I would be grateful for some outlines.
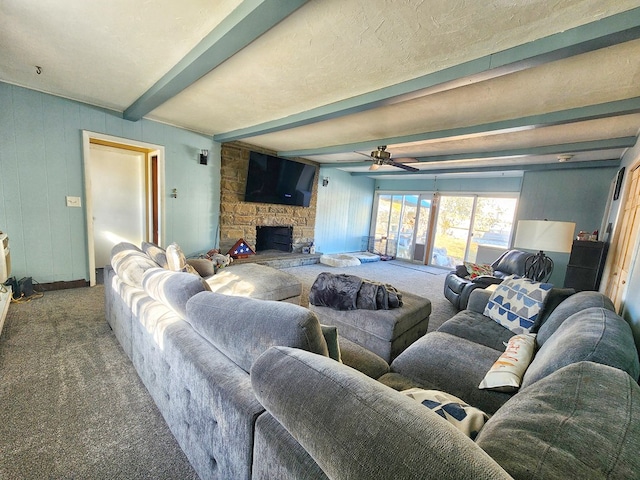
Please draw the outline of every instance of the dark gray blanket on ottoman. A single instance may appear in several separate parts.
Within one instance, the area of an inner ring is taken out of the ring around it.
[[[393,286],[364,279],[354,275],[342,274],[332,274],[328,272],[322,272],[316,279],[310,289],[309,298],[309,303],[318,306],[324,306],[339,310],[349,310],[362,309],[373,310],[397,308],[402,306],[402,296]]]

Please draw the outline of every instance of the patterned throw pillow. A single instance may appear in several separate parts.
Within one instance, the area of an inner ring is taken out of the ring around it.
[[[426,390],[418,388],[413,388],[400,392],[414,399],[430,409],[464,433],[472,439],[476,437],[480,430],[488,419],[488,415],[477,408],[469,406],[460,399],[454,396],[444,392],[435,390]]]
[[[533,326],[553,285],[549,283],[535,282],[527,278],[520,278],[516,276],[508,276],[498,285],[488,301],[483,313],[501,325],[517,334],[528,333]]]
[[[493,269],[491,265],[485,264],[477,264],[469,262],[463,262],[466,269],[469,274],[468,277],[469,279],[473,279],[479,276],[486,275],[493,275]]]
[[[536,334],[528,333],[513,336],[509,341],[504,352],[493,365],[480,384],[478,388],[511,393],[516,391],[520,387],[522,378],[533,358],[536,345]]]

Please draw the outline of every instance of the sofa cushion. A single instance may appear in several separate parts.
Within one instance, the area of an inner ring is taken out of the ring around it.
[[[637,447],[640,442],[640,388],[634,380],[621,370],[589,362],[580,362],[563,368],[518,393],[501,408],[485,425],[476,439],[476,443],[516,479],[605,478],[629,479],[638,477],[640,462]]]
[[[286,302],[268,301],[220,294],[212,292],[201,292],[190,298],[187,303],[187,315],[186,320],[196,331],[247,373],[257,357],[272,345],[289,346],[328,356],[328,349],[317,317],[306,308]]]
[[[127,242],[123,242],[114,246],[111,253],[111,265],[121,281],[133,287],[142,288],[142,279],[144,272],[150,269],[159,267],[159,265],[150,258],[141,250],[136,246]]]
[[[300,296],[302,289],[301,283],[295,276],[268,266],[251,263],[245,263],[226,267],[207,279],[212,291],[234,296],[246,296],[266,300],[284,300]]]
[[[526,333],[533,327],[544,304],[546,298],[553,285],[549,283],[536,282],[527,278],[510,277],[505,278],[503,282],[496,287],[485,307],[484,314],[510,330],[517,334]]]
[[[599,307],[592,307],[576,313],[563,322],[545,344],[541,346],[523,378],[522,387],[532,384],[549,375],[564,366],[582,361],[590,361],[607,365],[623,370],[637,380],[640,373],[640,367],[637,352],[630,327],[625,320],[609,310]]]
[[[542,310],[539,314],[534,325],[530,330],[531,333],[537,333],[540,328],[559,305],[575,293],[574,288],[557,288],[553,287],[550,291],[545,300]]]
[[[445,392],[434,390],[427,390],[419,388],[413,388],[400,392],[417,401],[440,416],[470,438],[474,439],[480,431],[488,418],[486,414],[480,410],[467,404],[460,399]]]
[[[470,310],[463,310],[455,315],[440,326],[437,331],[451,334],[478,344],[484,345],[499,351],[504,350],[504,345],[514,334],[513,332],[491,319],[480,313]]]
[[[145,241],[141,243],[141,249],[153,260],[161,267],[167,269],[168,267],[166,252],[163,248],[153,243]]]
[[[416,341],[392,362],[390,371],[402,375],[422,388],[445,391],[480,409],[489,414],[493,413],[509,399],[512,394],[501,392],[478,389],[478,385],[503,351],[504,347],[499,351],[443,332],[431,332]]]
[[[208,285],[201,279],[191,274],[183,272],[174,272],[160,268],[154,268],[146,271],[143,276],[142,285],[146,293],[155,300],[160,302],[170,308],[182,318],[186,318],[186,304],[189,298],[197,293],[208,290]]]
[[[592,291],[583,291],[570,296],[559,304],[550,314],[546,320],[539,328],[537,334],[537,344],[542,345],[553,335],[556,330],[564,321],[575,313],[590,307],[601,307],[613,311],[615,310],[613,304],[609,298],[598,292]]]
[[[534,355],[535,349],[535,334],[521,334],[513,336],[509,341],[504,352],[493,365],[480,384],[478,388],[507,392],[513,392],[517,391],[521,384],[522,378]]]

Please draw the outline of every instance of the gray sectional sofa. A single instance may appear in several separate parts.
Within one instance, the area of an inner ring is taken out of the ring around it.
[[[228,290],[225,294],[209,291],[210,278],[165,269],[134,245],[122,244],[113,249],[112,265],[105,268],[106,318],[189,460],[202,479],[346,479],[431,478],[435,479],[488,478],[640,478],[640,388],[637,383],[640,367],[630,328],[613,310],[610,300],[594,291],[575,294],[553,289],[537,325],[539,349],[524,376],[521,390],[512,394],[477,389],[480,380],[502,352],[512,333],[482,314],[490,292],[478,290],[471,295],[468,308],[412,344],[389,365],[375,355],[337,336],[335,329],[322,328],[315,313],[286,301],[290,294],[280,290],[281,301],[249,297],[261,289]],[[490,417],[474,441],[424,406],[397,390],[419,387],[446,391],[485,411]],[[262,270],[268,276],[278,271]]]
[[[537,328],[538,350],[523,377],[521,389],[513,394],[477,388],[513,333],[482,314],[490,293],[480,289],[472,293],[468,308],[444,323],[438,331],[429,333],[411,345],[391,363],[391,371],[375,381],[348,368],[299,350],[274,346],[255,361],[251,373],[253,388],[273,419],[261,418],[272,438],[278,438],[278,448],[272,448],[270,463],[259,472],[259,478],[293,479],[298,478],[366,479],[410,478],[443,479],[515,478],[519,479],[612,478],[640,478],[640,388],[637,383],[640,370],[638,355],[629,325],[614,312],[610,300],[597,292],[583,292],[568,296],[570,292],[553,289]],[[474,441],[421,404],[397,391],[415,387],[445,391],[486,412],[490,417]],[[299,459],[306,452],[310,456],[305,463]]]
[[[244,269],[244,265],[233,266],[212,277],[202,278],[192,273],[169,271],[136,246],[124,242],[113,249],[111,264],[104,268],[106,319],[185,454],[202,479],[252,479],[256,423],[265,411],[254,395],[248,372],[254,360],[272,345],[284,345],[326,356],[339,350],[345,363],[356,366],[367,374],[377,377],[389,370],[386,362],[364,349],[344,340],[336,343],[335,329],[323,329],[314,314],[299,305],[292,304],[292,297],[299,294],[300,286],[295,277],[269,267]],[[218,292],[209,291],[212,285]]]

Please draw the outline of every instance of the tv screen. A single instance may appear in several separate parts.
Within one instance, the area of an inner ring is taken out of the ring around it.
[[[309,207],[316,170],[315,166],[256,152],[251,151],[250,156],[244,202],[249,202],[282,204]]]

